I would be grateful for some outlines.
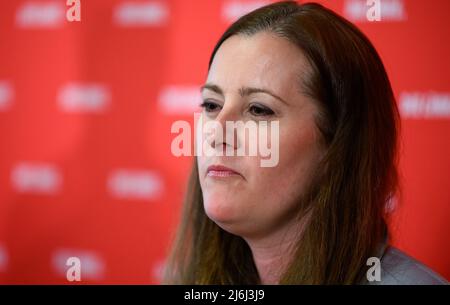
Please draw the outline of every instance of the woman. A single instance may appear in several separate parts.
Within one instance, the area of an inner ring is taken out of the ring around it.
[[[261,167],[261,156],[197,156],[190,179],[180,227],[167,267],[165,282],[187,284],[336,284],[375,283],[399,284],[416,283],[446,283],[438,275],[398,250],[387,246],[387,204],[397,191],[397,144],[399,117],[391,86],[380,58],[369,40],[353,25],[331,11],[317,4],[299,4],[290,1],[277,3],[260,8],[240,18],[221,37],[211,56],[206,84],[202,88],[204,122],[216,122],[223,126],[230,121],[279,122],[279,159],[275,167]],[[236,133],[237,140],[230,141],[213,133],[208,140],[209,149],[235,151],[242,138]],[[376,258],[381,259],[381,271],[368,272],[377,268]],[[368,258],[376,260],[368,265]]]

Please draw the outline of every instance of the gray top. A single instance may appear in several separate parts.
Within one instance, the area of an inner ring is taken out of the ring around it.
[[[365,281],[365,284],[376,285],[446,285],[448,284],[447,280],[423,264],[396,248],[389,246],[385,246],[381,248],[382,257],[380,261],[381,267],[380,277],[381,281],[375,281],[369,282]]]

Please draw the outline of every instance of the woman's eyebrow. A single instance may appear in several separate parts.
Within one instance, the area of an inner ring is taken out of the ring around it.
[[[287,105],[289,104],[283,99],[269,90],[268,89],[251,87],[243,87],[239,89],[239,92],[242,97],[252,95],[250,94],[259,93],[264,93],[270,95],[276,99]]]
[[[206,83],[206,84],[200,87],[200,92],[203,92],[203,90],[207,89],[212,91],[218,94],[223,96],[223,90],[218,86],[214,84],[208,83]]]
[[[289,104],[283,99],[269,90],[268,89],[251,87],[241,87],[239,90],[239,94],[243,97],[248,96],[252,94],[259,93],[264,93],[270,95],[276,99],[287,105]],[[224,96],[223,90],[218,86],[214,84],[208,83],[200,87],[201,92],[206,89],[210,90],[220,95]]]

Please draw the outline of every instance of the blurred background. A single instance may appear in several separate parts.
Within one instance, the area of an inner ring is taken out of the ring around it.
[[[172,139],[171,124],[179,119],[191,122],[200,102],[199,87],[206,78],[207,64],[214,45],[226,27],[244,13],[274,1],[231,0],[80,0],[80,21],[69,22],[67,12],[77,4],[67,5],[66,0],[0,0],[0,283],[68,283],[66,260],[74,255],[82,261],[81,283],[156,284],[160,282],[168,245],[177,223],[186,181],[193,158],[172,156],[170,148]],[[400,165],[402,196],[392,201],[393,219],[391,228],[395,245],[426,264],[450,280],[450,79],[450,1],[381,0],[381,21],[370,21],[365,17],[368,7],[365,0],[318,1],[355,23],[370,38],[381,55],[390,76],[402,117],[402,144]],[[77,18],[76,11],[68,15]]]

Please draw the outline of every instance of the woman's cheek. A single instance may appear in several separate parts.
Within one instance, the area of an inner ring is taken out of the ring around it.
[[[221,194],[206,194],[204,199],[205,207],[205,211],[209,218],[216,222],[228,222],[236,218],[240,211],[236,211],[236,207],[227,200],[222,197]]]

